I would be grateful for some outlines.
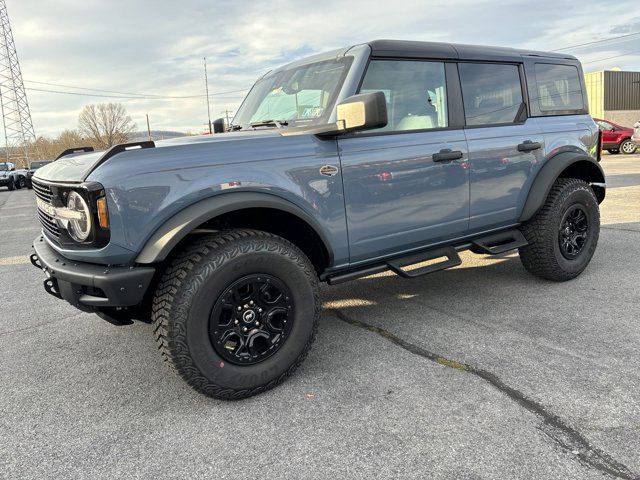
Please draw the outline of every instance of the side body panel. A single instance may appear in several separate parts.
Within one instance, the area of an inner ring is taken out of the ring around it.
[[[138,254],[152,234],[170,218],[188,206],[209,197],[240,191],[258,192],[280,197],[313,217],[322,228],[334,255],[334,267],[349,261],[341,172],[331,177],[320,174],[320,168],[325,165],[339,166],[336,141],[319,139],[312,135],[282,136],[276,134],[233,140],[232,136],[226,141],[168,145],[158,148],[131,151],[117,155],[91,173],[88,180],[100,182],[106,188],[111,227],[111,244]],[[109,263],[110,259],[103,254],[95,257],[98,262]],[[87,251],[80,254],[87,259]],[[132,254],[130,261],[137,255]]]
[[[459,129],[425,132],[411,132],[386,135],[357,136],[338,140],[342,162],[348,231],[351,250],[351,261],[355,263],[441,241],[445,239],[463,235],[468,228],[469,184],[469,175],[466,167],[467,149],[463,131]],[[463,159],[439,163],[433,162],[432,155],[443,149],[459,150],[463,152]]]
[[[535,119],[528,119],[524,124],[475,128],[467,128],[465,132],[469,148],[470,178],[470,223],[469,227],[471,231],[492,229],[516,223],[521,209],[520,198],[522,190],[529,187],[544,157],[544,148],[527,152],[518,151],[518,145],[528,141],[544,144],[543,136]]]

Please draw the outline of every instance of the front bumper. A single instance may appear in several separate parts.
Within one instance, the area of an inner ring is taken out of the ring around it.
[[[11,178],[0,178],[0,186],[5,186],[10,184],[11,182]]]
[[[112,267],[74,261],[62,256],[51,247],[43,237],[39,236],[34,241],[33,245],[35,253],[31,255],[31,263],[36,267],[43,270],[47,276],[44,282],[44,287],[47,292],[70,303],[81,310],[90,311],[100,307],[121,307],[134,306],[141,303],[150,285],[155,272],[154,267]]]

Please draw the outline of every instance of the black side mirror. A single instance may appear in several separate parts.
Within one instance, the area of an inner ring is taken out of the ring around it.
[[[225,129],[225,119],[223,118],[218,118],[212,122],[213,129],[213,133],[224,133]]]
[[[386,98],[382,91],[374,92],[355,95],[347,98],[337,105],[337,127],[344,132],[358,131],[381,128],[387,125],[387,117]]]

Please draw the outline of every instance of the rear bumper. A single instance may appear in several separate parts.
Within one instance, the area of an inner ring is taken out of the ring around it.
[[[155,272],[154,267],[109,267],[70,260],[56,252],[46,241],[43,237],[39,236],[34,241],[33,245],[35,253],[31,255],[31,263],[36,267],[43,270],[47,277],[44,282],[44,287],[47,292],[70,303],[81,310],[90,311],[98,307],[124,307],[137,305],[141,303],[150,285]]]

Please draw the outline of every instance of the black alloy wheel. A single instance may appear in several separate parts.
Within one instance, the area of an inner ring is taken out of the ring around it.
[[[217,353],[228,362],[243,365],[251,365],[262,361],[274,354],[284,343],[293,326],[294,308],[292,294],[284,283],[274,276],[263,274],[253,274],[237,280],[219,297],[212,310],[209,321],[209,333],[212,344]]]
[[[580,204],[575,204],[568,208],[562,219],[558,233],[558,239],[561,253],[566,259],[573,260],[583,251],[589,232],[589,225],[588,216],[585,210],[585,206]]]

